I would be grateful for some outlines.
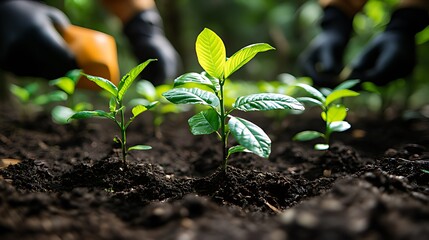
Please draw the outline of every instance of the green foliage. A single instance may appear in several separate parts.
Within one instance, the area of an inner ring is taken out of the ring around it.
[[[323,144],[316,144],[314,149],[321,150],[329,149],[330,145],[330,137],[333,132],[342,132],[348,130],[351,126],[345,119],[347,115],[347,107],[337,101],[347,97],[354,97],[359,95],[359,93],[348,89],[356,85],[360,81],[354,80],[350,80],[339,85],[334,89],[329,91],[326,96],[320,91],[309,85],[303,83],[295,85],[306,91],[311,96],[296,98],[301,102],[317,106],[322,109],[321,117],[325,123],[325,129],[324,133],[310,130],[301,132],[296,134],[293,139],[297,141],[309,141],[318,138],[322,138],[325,140]]]
[[[199,63],[205,72],[201,73],[187,73],[179,77],[174,80],[174,88],[164,93],[163,96],[169,101],[175,104],[187,104],[202,105],[209,108],[200,112],[188,120],[191,132],[196,135],[210,134],[216,132],[220,138],[222,143],[223,163],[222,168],[226,170],[228,157],[233,153],[240,152],[251,152],[266,159],[269,155],[271,150],[271,140],[263,130],[251,122],[242,118],[231,115],[232,111],[236,110],[245,111],[262,111],[284,109],[304,110],[303,105],[293,98],[282,94],[264,93],[254,94],[238,97],[232,105],[227,109],[225,103],[225,84],[228,77],[252,59],[258,53],[275,49],[266,43],[253,44],[243,48],[229,58],[226,58],[226,50],[223,42],[220,37],[210,29],[205,28],[198,36],[196,42],[196,52]],[[228,137],[231,134],[239,144],[228,149]],[[184,85],[191,83],[192,87],[188,88]]]
[[[172,89],[171,85],[164,84],[155,87],[152,83],[146,80],[141,80],[136,83],[136,87],[135,87],[137,94],[142,98],[136,98],[132,99],[129,103],[130,106],[143,105],[147,105],[153,102],[158,102],[157,107],[155,108],[150,108],[150,110],[153,114],[153,123],[155,130],[155,136],[161,139],[162,135],[160,128],[161,124],[165,121],[167,114],[172,113],[178,113],[190,110],[187,106],[183,105],[176,105],[166,100],[161,94],[165,92]]]
[[[121,138],[115,137],[114,141],[121,144],[122,152],[122,158],[125,165],[128,151],[135,150],[144,150],[151,149],[151,146],[142,145],[138,145],[127,147],[126,130],[136,117],[147,110],[155,106],[158,102],[150,102],[145,105],[135,105],[131,110],[132,116],[127,122],[125,119],[125,113],[126,107],[123,103],[123,98],[129,88],[140,73],[151,62],[156,60],[150,59],[133,68],[133,69],[124,76],[122,77],[118,87],[117,87],[108,80],[101,77],[93,76],[82,73],[84,75],[90,80],[94,82],[103,89],[110,93],[111,97],[109,103],[109,112],[101,110],[87,111],[80,111],[73,114],[70,118],[73,119],[84,119],[96,117],[109,119],[115,122],[119,128],[121,133]]]

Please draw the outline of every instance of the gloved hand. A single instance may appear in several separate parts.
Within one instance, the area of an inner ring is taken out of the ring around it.
[[[180,57],[174,48],[164,35],[162,24],[162,20],[156,8],[143,11],[138,14],[124,25],[124,32],[129,40],[134,53],[140,62],[146,61],[147,59],[154,58],[159,60],[150,64],[149,64],[146,69],[142,72],[141,77],[152,82],[153,84],[158,85],[163,83],[168,79],[172,79],[177,76],[177,74],[181,66],[180,61]]]
[[[393,80],[405,77],[411,73],[416,63],[416,56],[415,35],[426,27],[429,23],[429,16],[427,10],[415,8],[405,8],[396,10],[392,15],[391,20],[387,26],[385,31],[372,40],[359,56],[351,63],[352,72],[350,78],[359,79],[363,82],[370,81],[378,85],[384,85]]]
[[[342,60],[344,51],[349,40],[352,30],[352,17],[348,16],[338,8],[331,6],[324,9],[324,15],[321,22],[322,32],[314,39],[310,45],[299,58],[300,65],[304,74],[312,78],[316,85],[321,86],[331,87],[337,84],[339,74],[343,68]]]
[[[40,77],[51,79],[63,76],[69,70],[78,68],[74,55],[68,47],[59,33],[63,29],[69,25],[69,21],[63,13],[56,9],[33,1],[16,0],[12,1],[0,1],[0,68],[11,72],[17,75]]]

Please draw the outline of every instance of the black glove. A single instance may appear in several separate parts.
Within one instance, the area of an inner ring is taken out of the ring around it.
[[[174,48],[164,35],[161,17],[156,9],[149,9],[138,14],[127,23],[124,26],[124,32],[131,44],[132,49],[137,58],[141,63],[149,59],[158,59],[158,61],[150,63],[146,69],[142,72],[141,77],[152,82],[153,84],[158,85],[163,83],[168,79],[172,79],[177,76],[180,66],[180,57]]]
[[[352,71],[350,78],[359,79],[363,82],[370,81],[378,85],[384,85],[393,80],[405,77],[411,73],[416,63],[416,56],[415,35],[426,27],[429,23],[429,16],[427,10],[415,8],[403,8],[395,11],[392,15],[391,19],[384,32],[371,41],[361,54],[351,63]]]
[[[321,86],[327,86],[331,87],[337,83],[339,74],[343,68],[342,60],[344,51],[349,40],[352,30],[352,17],[347,16],[346,14],[336,7],[330,6],[324,9],[324,13],[321,24],[322,31],[312,42],[300,57],[299,62],[304,74],[310,76],[316,85]]]
[[[17,75],[37,77],[41,77],[51,79],[63,76],[68,70],[78,68],[73,54],[68,48],[58,31],[70,24],[65,15],[57,9],[47,6],[37,2],[21,0],[15,0],[13,1],[0,1],[0,68],[11,72]]]

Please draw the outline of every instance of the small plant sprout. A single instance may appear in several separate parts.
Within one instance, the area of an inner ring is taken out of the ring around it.
[[[63,77],[49,81],[49,85],[57,87],[66,93],[68,97],[67,100],[66,106],[59,105],[54,107],[51,112],[51,115],[54,122],[60,124],[69,124],[69,119],[74,113],[86,110],[90,110],[94,107],[89,102],[82,100],[83,96],[78,98],[75,92],[77,84],[81,76],[81,69],[76,69],[70,71]]]
[[[359,93],[349,89],[359,82],[356,80],[349,80],[338,86],[334,89],[326,96],[321,92],[315,88],[309,85],[300,83],[295,85],[305,90],[310,96],[297,98],[298,101],[311,104],[318,106],[322,109],[321,117],[325,123],[325,129],[324,133],[316,131],[304,131],[297,134],[293,137],[294,140],[299,141],[307,141],[319,138],[324,138],[324,144],[317,144],[313,147],[317,150],[327,150],[330,146],[330,137],[333,132],[342,132],[347,130],[352,126],[345,120],[348,110],[345,105],[336,101],[348,97],[354,97],[359,95]]]
[[[123,101],[124,96],[133,82],[143,70],[150,62],[155,61],[154,59],[150,59],[135,67],[125,75],[121,79],[118,87],[108,80],[103,78],[84,74],[88,79],[94,82],[103,89],[110,93],[112,97],[110,98],[109,105],[109,112],[101,110],[87,111],[81,111],[74,114],[69,118],[74,119],[85,119],[95,117],[107,118],[115,122],[119,128],[121,133],[121,137],[115,137],[113,141],[120,143],[122,151],[122,159],[125,166],[126,163],[126,158],[129,150],[147,150],[152,148],[146,145],[138,145],[127,147],[127,138],[126,131],[128,127],[138,115],[151,108],[157,104],[157,102],[152,102],[145,105],[137,105],[132,108],[132,117],[126,122],[125,115],[126,106],[124,106]]]
[[[226,50],[223,42],[219,36],[211,30],[206,28],[198,36],[196,42],[196,52],[199,64],[206,71],[202,73],[187,73],[179,77],[174,80],[174,88],[164,93],[163,96],[172,103],[179,104],[199,104],[208,106],[208,109],[202,111],[191,117],[188,121],[192,134],[199,135],[217,133],[222,143],[222,149],[223,163],[222,168],[226,171],[228,158],[232,153],[243,152],[251,152],[259,156],[267,158],[271,151],[271,140],[263,130],[254,124],[247,120],[231,115],[233,110],[250,111],[260,111],[280,109],[289,109],[304,110],[303,105],[293,98],[282,94],[261,93],[238,97],[230,109],[226,109],[224,102],[225,86],[226,79],[232,74],[252,59],[257,53],[275,49],[269,45],[264,43],[253,44],[243,48],[227,59],[226,56]],[[228,138],[231,133],[234,138],[239,144],[228,149]],[[183,85],[191,83],[192,88],[184,88]]]

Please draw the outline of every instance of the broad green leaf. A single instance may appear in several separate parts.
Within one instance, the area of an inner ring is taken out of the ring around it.
[[[105,90],[111,94],[115,97],[117,97],[118,91],[117,87],[110,81],[104,78],[90,75],[82,73],[82,75],[86,76],[90,81],[92,81]]]
[[[147,145],[134,145],[136,146],[132,146],[128,148],[128,151],[135,150],[148,150],[152,149],[152,147]]]
[[[157,94],[155,86],[149,81],[145,80],[141,80],[136,83],[136,92],[140,95],[147,99],[149,101],[155,101],[157,98]]]
[[[26,102],[30,99],[30,94],[26,89],[14,84],[10,84],[10,86],[9,88],[12,94],[16,96],[20,101],[25,103]]]
[[[351,128],[351,126],[348,122],[344,121],[337,121],[330,123],[328,126],[328,130],[332,132],[342,132],[347,130]]]
[[[56,123],[59,124],[67,124],[70,117],[76,112],[71,109],[67,107],[63,106],[55,106],[51,111],[52,120]]]
[[[259,94],[252,94],[247,96],[243,96],[238,98],[233,105],[233,108],[243,111],[263,111],[270,110],[287,109],[300,110],[304,110],[303,105],[293,98],[282,94],[270,93],[261,93]]]
[[[318,138],[324,138],[325,136],[324,134],[316,131],[304,131],[296,134],[293,138],[294,141],[309,141]]]
[[[203,76],[207,78],[211,81],[213,86],[214,86],[215,91],[218,92],[220,91],[220,83],[219,79],[209,75],[210,74],[206,74],[208,73],[204,71],[200,74]]]
[[[147,110],[147,108],[145,106],[141,105],[137,105],[133,107],[132,110],[133,117],[136,117],[143,112]]]
[[[211,29],[205,28],[198,36],[196,42],[196,52],[199,63],[204,70],[210,75],[218,79],[222,79],[224,71],[224,67],[226,59],[226,51],[225,46],[221,38],[215,33]]]
[[[274,48],[268,44],[264,43],[256,43],[258,44],[253,44],[245,47],[241,49],[234,54],[229,58],[228,59],[225,64],[224,74],[224,78],[227,78],[236,71],[252,59],[253,59],[256,54],[260,52],[264,52],[269,50],[273,50],[276,48]]]
[[[75,82],[71,79],[68,77],[62,77],[57,79],[56,79],[49,82],[50,85],[52,86],[56,86],[68,94],[71,95],[74,93],[75,89]]]
[[[295,85],[303,89],[308,93],[312,96],[311,97],[315,98],[320,101],[323,102],[325,102],[326,98],[325,97],[320,91],[313,87],[309,85],[301,83],[299,83]]]
[[[166,92],[163,95],[167,100],[173,103],[178,104],[199,104],[208,105],[213,107],[217,107],[220,103],[218,98],[213,93],[196,88],[189,88],[191,89],[183,88],[176,88],[178,89],[173,89]]]
[[[212,109],[208,109],[208,110],[203,111],[195,115],[188,120],[188,123],[190,127],[190,129],[193,135],[199,135],[210,134],[218,130],[220,126],[220,119],[216,111]]]
[[[228,150],[227,158],[229,158],[230,155],[234,153],[243,152],[251,152],[248,149],[243,146],[239,145],[235,145],[237,146],[230,147]]]
[[[360,95],[358,94],[360,93],[347,89],[339,89],[341,90],[336,90],[331,93],[331,94],[326,97],[325,106],[327,106],[331,103],[338,99],[346,97],[352,97]]]
[[[59,91],[54,91],[44,95],[40,95],[35,98],[32,102],[38,105],[42,105],[54,102],[63,101],[67,100],[68,96],[65,92],[61,91],[57,90]]]
[[[241,145],[247,149],[251,152],[259,156],[266,158],[270,155],[271,149],[271,140],[263,130],[256,125],[244,119],[237,117],[230,116],[230,120],[228,122],[228,126],[232,134],[240,145]]]
[[[334,91],[344,89],[349,89],[357,85],[360,81],[361,80],[354,79],[352,80],[348,80],[343,82],[334,88]]]
[[[216,91],[216,88],[210,80],[204,75],[197,73],[187,73],[180,76],[174,80],[174,87],[177,87],[183,85],[187,83],[192,83],[201,84],[209,87],[215,91]]]
[[[319,150],[325,150],[329,149],[330,145],[329,147],[329,144],[316,144],[314,147],[314,149]]]
[[[127,74],[122,77],[120,82],[119,82],[117,98],[120,100],[122,100],[124,95],[128,89],[141,72],[145,69],[148,64],[153,61],[156,61],[156,59],[149,59],[130,70]]]
[[[314,98],[308,97],[299,97],[295,99],[298,100],[300,102],[305,104],[306,103],[312,105],[320,106],[323,107],[323,103],[318,100]]]
[[[323,120],[329,123],[337,121],[341,121],[344,120],[347,115],[347,108],[343,105],[338,104],[336,105],[330,106],[327,111],[327,115],[325,112],[322,112],[321,116]]]
[[[113,116],[109,113],[102,110],[95,110],[93,111],[83,111],[77,112],[70,117],[72,119],[85,119],[95,117],[99,117],[106,118],[114,120]]]

